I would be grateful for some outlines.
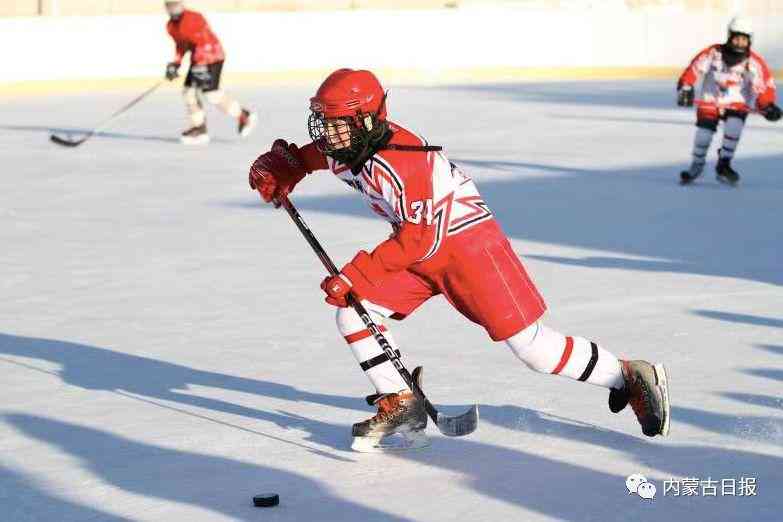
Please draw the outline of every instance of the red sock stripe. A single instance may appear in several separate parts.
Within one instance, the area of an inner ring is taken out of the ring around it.
[[[570,358],[573,350],[573,338],[569,336],[570,337],[566,337],[566,342],[564,350],[561,358],[557,366],[552,372],[552,374],[559,374],[565,366]]]
[[[356,342],[367,338],[373,336],[369,329],[365,329],[345,336],[344,337],[348,344],[352,344]],[[386,332],[387,330],[385,326],[381,325],[380,324],[379,329],[382,332]]]

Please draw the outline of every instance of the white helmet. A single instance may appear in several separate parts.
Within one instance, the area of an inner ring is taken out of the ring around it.
[[[740,15],[733,17],[728,26],[728,30],[729,38],[734,34],[738,33],[747,35],[752,38],[753,34],[753,28],[752,23],[750,19]]]

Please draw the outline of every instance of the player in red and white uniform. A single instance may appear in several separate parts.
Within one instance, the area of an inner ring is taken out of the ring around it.
[[[443,151],[401,125],[387,119],[386,93],[370,71],[341,69],[328,76],[311,100],[309,126],[312,141],[301,148],[278,138],[270,151],[257,158],[250,170],[250,184],[268,203],[285,196],[309,173],[327,169],[359,193],[376,214],[390,223],[393,234],[370,252],[361,251],[334,277],[328,277],[321,283],[328,303],[337,306],[337,327],[376,390],[377,416],[353,426],[354,439],[376,439],[389,433],[419,431],[426,425],[426,413],[355,311],[345,303],[348,292],[362,300],[379,325],[384,318],[403,319],[430,298],[442,294],[461,315],[484,328],[493,341],[504,341],[516,356],[533,370],[559,375],[609,388],[611,409],[618,412],[630,402],[647,436],[667,433],[669,414],[664,367],[641,361],[621,361],[598,344],[581,337],[564,335],[542,323],[546,305],[473,180],[447,158]],[[392,333],[381,327],[396,350]]]
[[[751,50],[753,31],[750,20],[737,16],[728,25],[728,37],[725,43],[712,45],[699,53],[681,75],[678,84],[678,105],[693,107],[696,87],[701,82],[700,94],[696,100],[697,112],[697,130],[693,147],[691,168],[681,173],[682,184],[690,183],[701,175],[705,165],[707,153],[720,120],[724,120],[723,142],[718,154],[717,177],[719,181],[733,185],[739,181],[739,175],[731,166],[748,114],[753,111],[757,111],[770,121],[778,121],[781,117],[781,110],[776,104],[776,86],[769,67],[761,56]]]
[[[190,127],[182,133],[181,141],[186,144],[204,144],[209,142],[205,113],[201,98],[206,98],[207,101],[238,121],[238,131],[241,137],[247,137],[257,124],[257,114],[242,107],[238,102],[227,95],[220,87],[220,82],[225,56],[222,46],[201,13],[186,9],[182,0],[166,0],[165,6],[170,18],[167,24],[167,31],[176,44],[175,58],[166,66],[166,79],[172,80],[178,77],[178,72],[185,54],[190,52],[190,68],[185,79],[183,93],[188,114]]]

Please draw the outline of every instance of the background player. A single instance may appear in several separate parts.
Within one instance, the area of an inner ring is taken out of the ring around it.
[[[701,175],[705,165],[707,153],[720,120],[724,120],[723,142],[718,154],[716,173],[719,181],[733,185],[739,181],[739,175],[730,165],[739,143],[748,113],[755,109],[770,121],[778,121],[781,117],[781,110],[776,104],[776,91],[774,79],[764,59],[751,50],[753,31],[750,20],[737,16],[728,25],[728,37],[725,43],[712,45],[699,53],[682,74],[678,83],[678,105],[693,107],[696,87],[701,80],[701,95],[697,101],[697,129],[694,141],[691,167],[681,173],[682,184],[690,183]]]
[[[390,447],[381,438],[392,433],[403,434],[403,448],[425,444],[422,434],[427,418],[422,406],[407,386],[355,311],[345,303],[349,291],[363,300],[379,325],[383,318],[403,319],[431,297],[442,293],[463,316],[484,327],[493,341],[505,341],[517,357],[534,370],[568,377],[611,389],[609,405],[617,413],[630,402],[646,435],[667,435],[669,418],[665,367],[641,361],[621,361],[599,345],[581,337],[565,336],[540,322],[546,306],[473,181],[440,151],[412,132],[387,119],[384,90],[372,72],[341,69],[329,75],[312,99],[308,130],[313,141],[301,148],[278,138],[270,151],[260,156],[250,168],[250,184],[268,202],[287,195],[306,174],[329,168],[338,178],[360,193],[375,213],[390,222],[394,234],[371,252],[360,251],[335,277],[328,277],[321,283],[328,303],[337,306],[337,325],[375,389],[376,416],[353,426],[354,448],[361,451]],[[391,333],[382,328],[392,345],[396,347]]]
[[[189,51],[191,65],[185,79],[183,93],[188,114],[190,127],[182,133],[181,141],[186,144],[204,144],[210,142],[206,124],[206,117],[202,101],[202,96],[210,103],[238,121],[238,132],[243,137],[249,136],[257,122],[257,115],[249,110],[241,107],[239,103],[228,96],[220,87],[220,82],[225,56],[222,46],[205,19],[200,13],[185,8],[182,0],[167,0],[165,6],[170,18],[166,29],[176,43],[175,59],[166,66],[166,78],[172,80],[176,78],[184,55]]]

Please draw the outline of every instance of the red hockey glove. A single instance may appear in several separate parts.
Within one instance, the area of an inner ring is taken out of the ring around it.
[[[265,202],[271,202],[285,197],[292,191],[296,184],[304,178],[307,172],[301,160],[298,147],[294,144],[288,144],[284,139],[276,139],[270,151],[259,156],[252,165],[249,172],[249,183],[251,188],[257,190]]]
[[[341,273],[335,276],[329,276],[324,279],[321,284],[321,287],[327,295],[326,302],[331,305],[344,308],[348,306],[347,299],[347,295],[351,292],[352,284],[350,281],[344,274]]]

